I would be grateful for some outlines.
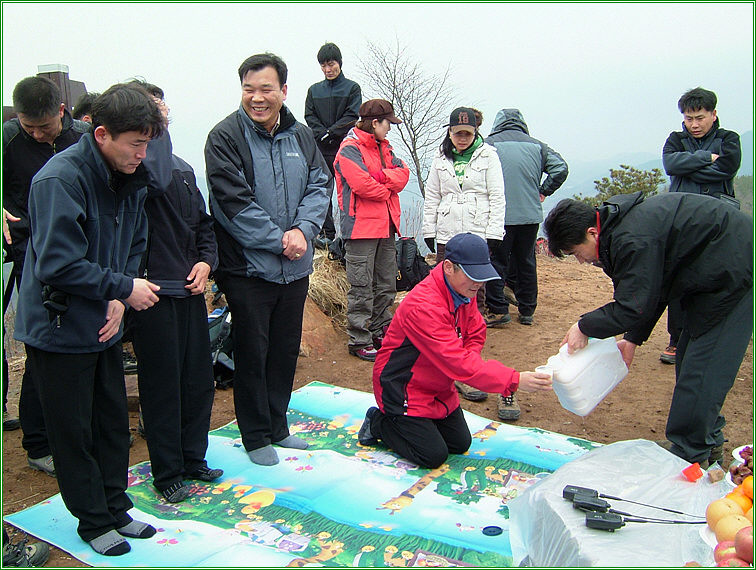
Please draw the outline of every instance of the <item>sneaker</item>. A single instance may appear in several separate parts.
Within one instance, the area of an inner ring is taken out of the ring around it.
[[[125,350],[121,352],[122,354],[124,373],[126,375],[130,375],[137,374],[137,359]]]
[[[378,439],[374,437],[371,431],[371,422],[375,414],[379,412],[378,407],[370,407],[367,411],[362,425],[358,433],[358,440],[361,445],[366,446],[373,446],[378,443]]]
[[[505,285],[503,289],[503,295],[506,301],[510,304],[516,307],[520,305],[512,289],[509,285]]]
[[[519,315],[518,319],[520,323],[520,324],[529,326],[533,324],[533,316],[531,315]]]
[[[186,499],[190,494],[190,488],[182,481],[178,481],[160,492],[167,502],[174,503],[180,502]]]
[[[212,469],[205,465],[189,473],[185,474],[184,478],[187,479],[202,480],[200,481],[210,482],[215,480],[223,476],[224,472],[222,469]]]
[[[478,402],[487,399],[487,393],[476,389],[468,385],[458,381],[454,381],[455,387],[462,397],[470,401]]]
[[[28,465],[32,468],[43,472],[53,477],[56,477],[56,474],[52,455],[48,455],[43,457],[34,459],[27,456],[27,461]]]
[[[49,546],[43,542],[37,542],[28,544],[28,539],[25,538],[15,543],[9,542],[3,545],[3,556],[2,567],[41,567],[46,563],[49,557]]]
[[[368,361],[374,362],[377,354],[377,350],[371,345],[361,348],[349,347],[349,351],[352,355],[356,356],[361,359]]]
[[[385,336],[388,329],[388,324],[382,327],[380,332],[372,338],[373,342],[373,346],[376,350],[382,347],[383,340]]]
[[[500,313],[488,312],[486,320],[486,326],[490,328],[495,328],[506,324],[511,322],[511,317],[509,313]]]
[[[504,397],[506,396],[499,395],[498,410],[498,418],[502,420],[517,420],[520,416],[520,407],[514,394]]]
[[[676,346],[670,344],[660,355],[660,361],[663,363],[675,365],[676,361]]]
[[[20,428],[20,421],[18,417],[11,416],[10,412],[4,410],[3,415],[3,431],[11,431],[16,430]]]

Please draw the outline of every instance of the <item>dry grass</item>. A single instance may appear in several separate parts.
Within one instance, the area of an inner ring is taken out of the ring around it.
[[[313,267],[313,272],[310,277],[309,290],[309,296],[326,315],[333,320],[335,326],[342,330],[346,330],[347,318],[347,294],[349,287],[344,267],[337,261],[331,260],[322,252],[316,252]]]

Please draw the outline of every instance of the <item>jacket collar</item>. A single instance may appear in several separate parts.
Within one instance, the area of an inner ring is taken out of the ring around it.
[[[279,113],[278,122],[278,126],[273,134],[268,133],[264,128],[256,123],[249,117],[241,104],[240,105],[238,111],[238,115],[244,125],[251,129],[258,134],[262,136],[272,137],[284,131],[295,124],[296,120],[292,114],[284,104]]]
[[[361,145],[370,148],[378,148],[379,144],[377,140],[373,134],[367,132],[360,129],[356,127],[351,128],[351,132]]]
[[[104,158],[92,134],[93,133],[85,133],[82,137],[79,144],[86,145],[87,152],[92,156],[93,165],[95,170],[102,180],[106,182],[109,189],[115,193],[118,200],[120,201],[124,199],[129,195],[143,188],[146,188],[149,180],[148,172],[144,164],[140,164],[133,174],[127,174],[111,170]]]

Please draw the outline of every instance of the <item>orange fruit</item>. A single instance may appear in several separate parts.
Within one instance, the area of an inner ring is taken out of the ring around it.
[[[707,506],[706,513],[706,518],[709,528],[713,531],[718,521],[725,516],[737,514],[738,515],[743,515],[744,511],[740,505],[734,501],[727,498],[722,498],[713,501]]]
[[[740,486],[738,486],[742,488],[744,494],[752,500],[753,500],[753,476],[749,474],[743,481]]]
[[[733,501],[739,505],[744,513],[752,507],[752,501],[744,494],[742,492],[732,491],[725,496],[725,498]]]

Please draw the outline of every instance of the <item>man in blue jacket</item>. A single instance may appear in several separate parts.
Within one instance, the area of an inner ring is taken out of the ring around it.
[[[318,52],[317,58],[325,79],[311,86],[308,91],[305,103],[305,121],[312,130],[317,144],[327,164],[332,176],[334,176],[334,168],[333,164],[343,139],[359,117],[359,109],[362,102],[361,89],[357,83],[345,77],[342,70],[342,56],[339,47],[330,42],[323,45]],[[315,243],[327,244],[327,240],[333,240],[336,236],[332,213],[332,206],[329,202],[329,207],[322,231],[325,240],[318,239]]]
[[[272,445],[305,450],[307,443],[289,433],[286,415],[291,393],[301,337],[303,312],[313,260],[312,241],[321,229],[328,207],[329,172],[310,129],[297,121],[283,103],[287,93],[287,66],[278,56],[266,53],[250,56],[239,68],[242,96],[240,107],[212,129],[206,142],[205,153],[210,203],[218,245],[219,265],[215,273],[216,282],[226,295],[233,318],[234,358],[235,363],[234,392],[235,411],[244,446],[251,461],[263,465],[278,464],[278,456]]]
[[[77,144],[51,158],[33,179],[29,197],[30,237],[20,289],[14,337],[26,345],[27,359],[31,362],[56,469],[58,485],[66,507],[78,520],[78,535],[101,555],[122,555],[131,549],[124,537],[147,538],[155,534],[155,528],[132,519],[128,512],[133,506],[126,493],[128,468],[129,428],[121,349],[121,321],[126,305],[140,311],[156,303],[158,286],[136,276],[147,238],[147,222],[143,209],[148,177],[142,163],[149,140],[163,133],[163,119],[157,106],[142,88],[116,84],[99,97],[93,108],[93,131],[84,135]]]
[[[720,128],[716,110],[717,96],[711,91],[698,87],[685,92],[678,101],[678,107],[683,116],[682,130],[670,134],[663,148],[663,164],[666,172],[671,178],[670,192],[687,192],[707,195],[725,200],[734,199],[733,181],[741,163],[741,151],[739,134]],[[660,354],[660,361],[669,364],[675,364],[677,342],[681,332],[681,309],[677,303],[670,303],[668,310],[668,331],[670,335],[669,346]]]

